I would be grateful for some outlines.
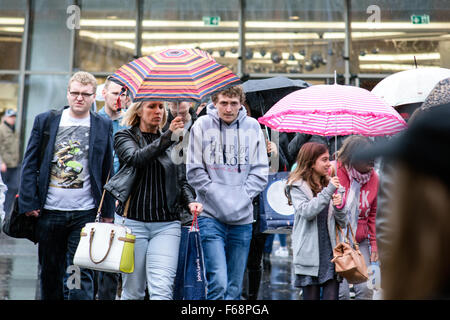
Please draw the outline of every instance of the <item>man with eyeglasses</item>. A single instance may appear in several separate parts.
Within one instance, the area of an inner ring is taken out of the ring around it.
[[[73,266],[73,257],[79,242],[81,229],[89,222],[93,222],[102,196],[102,191],[112,164],[112,122],[90,111],[95,98],[97,83],[95,77],[86,72],[76,72],[69,81],[67,95],[68,105],[57,111],[53,110],[39,114],[35,119],[23,161],[19,197],[19,212],[27,216],[37,218],[36,233],[39,245],[38,251],[40,268],[41,300],[64,300],[64,273],[69,273],[66,285],[68,300],[93,300],[93,270]],[[102,218],[104,222],[113,222],[114,201],[107,193],[102,208]]]

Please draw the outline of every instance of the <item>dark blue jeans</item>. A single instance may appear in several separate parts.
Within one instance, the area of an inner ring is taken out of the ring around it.
[[[41,268],[40,279],[42,300],[64,300],[64,277],[66,272],[70,272],[66,284],[68,291],[67,299],[71,300],[93,300],[93,285],[94,271],[90,269],[86,269],[73,266],[73,258],[79,242],[81,229],[89,222],[94,222],[96,214],[96,209],[84,211],[56,211],[43,209],[37,223],[37,233],[39,241],[39,261]]]

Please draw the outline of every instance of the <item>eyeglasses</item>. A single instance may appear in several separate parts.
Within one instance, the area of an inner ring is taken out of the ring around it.
[[[84,98],[88,98],[92,96],[93,95],[95,94],[93,93],[87,93],[73,92],[69,92],[70,96],[73,98],[79,98],[77,97],[81,95]]]

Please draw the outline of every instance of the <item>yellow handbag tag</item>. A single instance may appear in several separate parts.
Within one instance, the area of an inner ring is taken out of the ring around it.
[[[133,273],[134,269],[134,247],[136,236],[132,234],[126,233],[126,237],[122,253],[120,264],[120,271],[126,273]]]

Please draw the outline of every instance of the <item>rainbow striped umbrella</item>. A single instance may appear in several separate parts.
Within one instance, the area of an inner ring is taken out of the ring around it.
[[[277,131],[294,132],[300,132],[315,135],[330,136],[358,134],[368,136],[392,135],[406,128],[407,124],[394,108],[388,105],[382,100],[369,91],[358,87],[333,84],[334,85],[316,85],[290,93],[275,104],[264,116],[259,118],[259,122]]]
[[[240,79],[224,66],[219,64],[207,53],[198,49],[167,49],[132,61],[119,68],[111,77],[112,80],[129,89],[134,102],[151,100],[156,101],[170,101],[174,102],[187,101],[201,102],[205,100],[215,92],[224,90],[230,87],[235,86],[241,83]]]

